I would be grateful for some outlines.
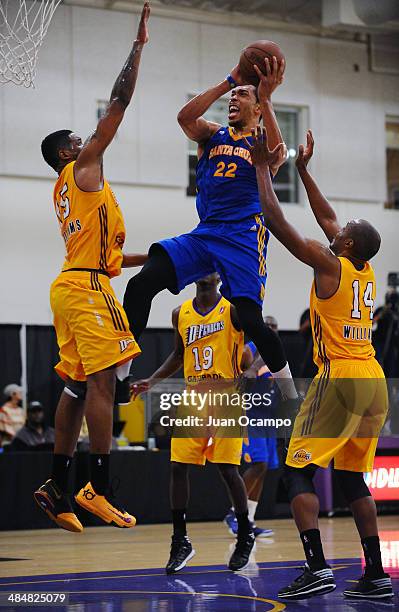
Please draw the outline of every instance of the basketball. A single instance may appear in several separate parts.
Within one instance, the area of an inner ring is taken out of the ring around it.
[[[285,57],[279,46],[274,42],[266,40],[259,40],[250,44],[242,51],[239,62],[239,66],[242,78],[245,83],[257,86],[259,82],[259,79],[253,67],[254,64],[258,66],[261,71],[265,73],[265,58],[269,58],[270,62],[272,61],[272,57],[276,56],[279,64]]]

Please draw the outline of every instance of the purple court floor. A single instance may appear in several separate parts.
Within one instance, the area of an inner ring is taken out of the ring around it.
[[[215,612],[223,611],[236,612],[257,612],[314,610],[333,612],[374,612],[386,610],[399,610],[399,568],[389,568],[396,594],[392,601],[369,601],[345,600],[341,593],[347,585],[362,574],[361,559],[335,559],[330,562],[336,577],[337,589],[330,594],[296,602],[282,602],[277,599],[278,590],[296,577],[303,562],[254,563],[247,568],[243,574],[233,574],[223,566],[189,566],[173,577],[166,576],[163,569],[128,570],[124,571],[16,577],[12,578],[0,578],[0,596],[2,609],[15,610],[32,609],[85,612],[89,611],[114,612]],[[33,606],[7,604],[4,600],[5,593],[24,593],[65,593],[69,595],[69,605]]]

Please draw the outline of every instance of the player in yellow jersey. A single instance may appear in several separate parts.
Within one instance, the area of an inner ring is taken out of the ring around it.
[[[57,131],[47,136],[42,143],[42,153],[45,160],[59,175],[54,190],[54,206],[66,248],[66,256],[62,271],[52,285],[50,298],[60,355],[56,370],[66,383],[57,408],[55,420],[56,437],[51,478],[35,492],[34,496],[40,507],[61,527],[79,533],[83,528],[73,511],[68,494],[68,476],[84,414],[88,425],[90,443],[90,481],[76,496],[77,503],[106,521],[119,527],[134,527],[135,517],[109,503],[106,496],[109,486],[109,460],[112,436],[113,409],[116,380],[123,380],[127,377],[132,359],[141,352],[130,331],[126,315],[110,286],[110,278],[120,274],[121,268],[144,263],[145,256],[123,255],[122,249],[125,238],[125,228],[120,208],[103,173],[103,154],[115,135],[134,92],[143,46],[148,40],[149,5],[146,1],[143,8],[136,39],[124,66],[114,85],[108,106],[95,131],[84,143],[77,135],[68,130]]]
[[[326,467],[334,460],[334,471],[352,511],[362,544],[366,563],[365,573],[354,586],[346,589],[343,595],[354,598],[380,599],[393,596],[391,580],[382,565],[377,523],[376,506],[362,475],[372,469],[377,440],[387,414],[387,391],[384,373],[375,358],[371,340],[371,331],[375,293],[375,276],[369,261],[379,250],[381,239],[375,228],[365,220],[353,220],[341,228],[333,209],[320,191],[306,168],[313,153],[313,136],[308,131],[306,150],[301,144],[296,164],[316,219],[330,242],[329,248],[316,241],[304,238],[286,219],[274,193],[268,168],[279,151],[268,151],[266,131],[258,127],[254,144],[250,149],[253,162],[256,166],[259,191],[266,224],[273,235],[297,258],[314,269],[314,279],[310,299],[310,306],[315,352],[314,357],[319,369],[297,416],[288,450],[284,477],[294,518],[299,531],[307,561],[303,572],[292,584],[280,590],[279,597],[286,599],[299,599],[329,592],[336,588],[334,576],[324,557],[318,526],[319,503],[313,485],[313,476],[319,466]]]
[[[196,282],[196,297],[185,302],[172,312],[172,322],[175,332],[175,347],[173,352],[149,379],[138,381],[134,387],[134,394],[146,391],[162,380],[173,375],[183,366],[187,386],[205,391],[213,386],[206,381],[216,381],[216,392],[222,387],[232,388],[232,382],[240,375],[244,344],[244,335],[239,324],[236,308],[218,293],[219,274],[213,273]],[[243,437],[228,437],[228,432],[207,436],[205,426],[199,426],[197,430],[203,437],[192,437],[187,429],[171,439],[171,482],[170,489],[173,523],[173,533],[170,557],[166,567],[166,573],[172,574],[182,569],[195,554],[186,531],[186,515],[189,499],[188,468],[190,464],[205,465],[206,460],[216,464],[227,487],[235,509],[238,524],[237,543],[228,567],[234,571],[242,569],[248,564],[250,554],[254,544],[254,534],[248,519],[247,495],[245,485],[238,470],[241,460]],[[224,414],[230,410],[223,407]]]

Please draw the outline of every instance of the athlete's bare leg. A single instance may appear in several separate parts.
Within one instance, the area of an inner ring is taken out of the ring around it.
[[[260,498],[262,492],[264,480],[267,470],[267,464],[264,462],[256,462],[251,464],[249,468],[244,472],[243,479],[246,487],[248,499],[258,502]]]
[[[243,479],[238,470],[238,466],[230,464],[217,464],[221,475],[227,487],[237,515],[241,515],[247,513],[248,509],[247,502],[247,493]]]
[[[318,497],[313,493],[303,493],[294,497],[291,503],[291,509],[295,522],[300,533],[310,529],[318,529],[319,501]]]
[[[87,377],[87,391],[85,403],[85,414],[89,432],[90,446],[90,450],[91,454],[109,454],[111,447],[112,439],[113,411],[115,387],[115,368],[112,368],[98,372]]]
[[[81,428],[84,414],[85,405],[85,401],[77,398],[72,397],[63,390],[56,410],[55,421],[55,443],[54,454],[72,457],[75,451]]]
[[[91,476],[96,482],[98,493],[104,494],[108,486],[109,462],[109,457],[112,441],[113,409],[115,382],[115,367],[87,376],[87,389],[85,401],[73,398],[64,391],[61,396],[57,409],[55,422],[56,440],[53,461],[52,477],[63,492],[68,489],[68,477],[71,466],[71,461],[75,451],[84,415],[85,414],[89,431],[91,462]]]
[[[361,539],[372,536],[378,536],[377,513],[376,505],[372,496],[366,496],[368,497],[363,497],[351,503],[350,506],[356,525],[359,534]]]
[[[170,499],[172,511],[175,510],[182,510],[186,511],[189,501],[189,467],[187,464],[176,462],[171,462],[170,491]]]

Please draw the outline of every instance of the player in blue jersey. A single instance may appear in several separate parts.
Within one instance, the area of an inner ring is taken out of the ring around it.
[[[277,440],[273,432],[257,427],[248,427],[248,438],[244,440],[242,451],[242,460],[248,467],[244,473],[243,478],[246,487],[248,499],[248,513],[255,537],[261,538],[272,536],[274,532],[270,529],[263,529],[255,525],[255,514],[262,491],[267,469],[277,469],[279,465],[277,446]],[[266,392],[270,394],[271,405],[268,409],[263,405],[259,407],[252,406],[247,413],[248,417],[264,419],[274,415],[270,414],[279,402],[280,394],[273,382],[271,373],[260,356],[254,343],[250,342],[245,345],[242,367],[249,366],[245,369],[244,376],[250,383],[250,392],[262,394]],[[225,517],[224,521],[233,535],[237,533],[237,521],[232,507]],[[276,319],[271,316],[266,316],[264,320],[267,326],[278,333],[278,325]]]
[[[244,136],[249,134],[262,117],[272,146],[276,147],[283,141],[271,103],[271,94],[282,81],[285,65],[274,57],[272,63],[265,59],[265,75],[258,68],[259,88],[243,84],[238,66],[220,83],[190,100],[178,114],[178,121],[187,136],[198,143],[197,183],[198,187],[197,208],[200,219],[199,225],[190,233],[158,242],[150,247],[148,260],[141,272],[129,280],[124,299],[124,307],[137,340],[146,326],[153,297],[166,288],[176,295],[188,284],[217,271],[222,279],[221,293],[236,306],[242,328],[254,341],[260,354],[275,378],[284,396],[295,399],[296,393],[281,342],[278,337],[263,321],[262,308],[266,278],[266,250],[269,235],[262,216],[255,173]],[[228,126],[224,127],[204,119],[203,115],[214,102],[230,91]],[[274,174],[285,160],[285,145],[280,145],[270,171]]]

